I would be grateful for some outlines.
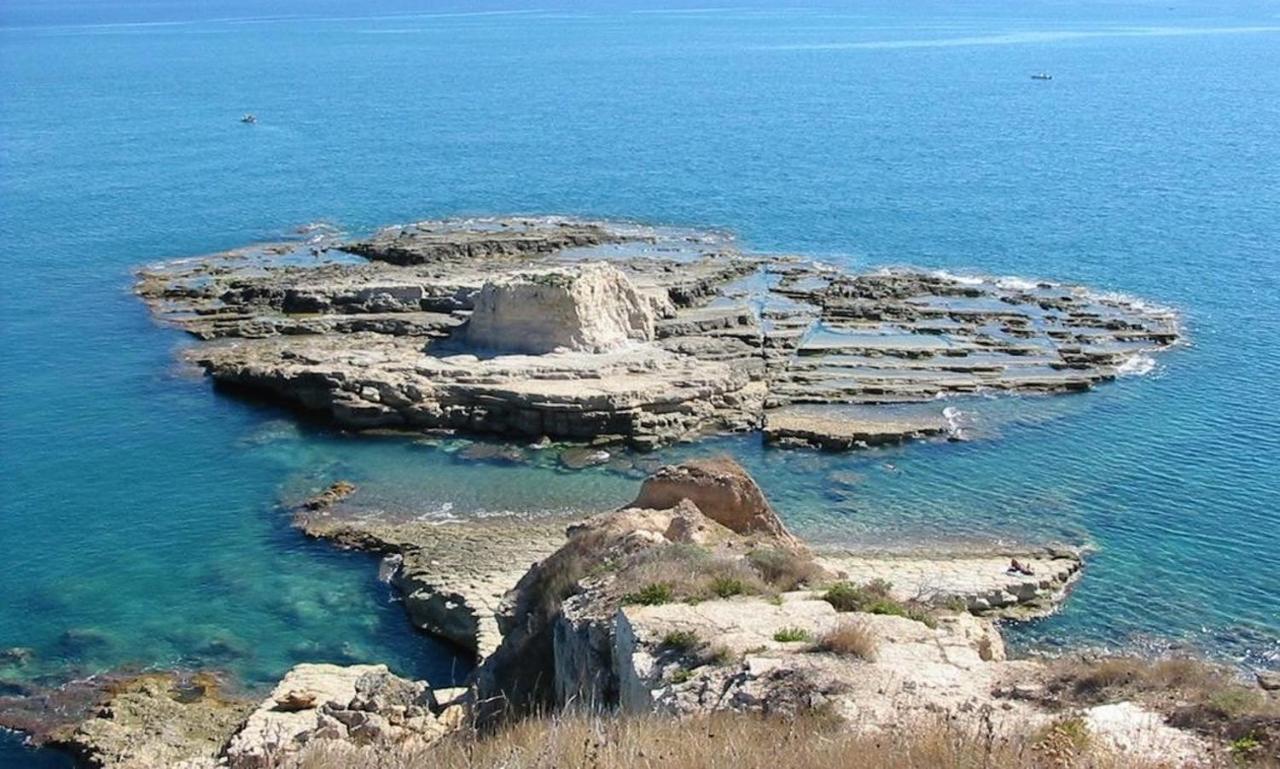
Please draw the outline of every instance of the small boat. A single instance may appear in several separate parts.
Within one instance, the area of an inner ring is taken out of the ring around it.
[[[256,116],[251,113],[247,113],[240,118],[240,122],[247,124],[256,124],[257,120]]]
[[[1040,73],[1032,74],[1030,79],[1037,80],[1053,80],[1053,75],[1046,73],[1042,72]]]

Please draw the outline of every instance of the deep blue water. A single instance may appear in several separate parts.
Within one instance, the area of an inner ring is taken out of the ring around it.
[[[139,264],[233,247],[323,219],[355,231],[405,219],[464,213],[553,212],[733,229],[751,249],[819,254],[855,266],[893,264],[1074,280],[1167,303],[1183,312],[1191,344],[1160,357],[1157,371],[1080,396],[994,404],[995,435],[962,445],[925,445],[836,457],[762,450],[752,438],[716,442],[747,462],[795,528],[814,538],[874,545],[944,539],[1070,539],[1098,547],[1087,576],[1062,614],[1013,632],[1019,645],[1186,643],[1254,665],[1276,665],[1280,619],[1280,416],[1280,7],[1273,3],[1026,3],[1001,11],[976,3],[861,4],[855,8],[638,13],[621,2],[588,10],[466,15],[385,2],[354,12],[341,3],[17,3],[0,5],[0,350],[0,646],[35,650],[27,666],[0,668],[0,679],[73,676],[122,664],[216,666],[260,687],[300,660],[384,660],[401,672],[443,680],[453,667],[444,650],[410,631],[367,557],[307,542],[291,530],[280,502],[337,477],[355,478],[375,500],[432,510],[597,509],[626,502],[636,481],[616,474],[470,465],[404,441],[348,439],[296,424],[284,413],[220,396],[174,361],[182,335],[154,325],[128,291]],[[36,761],[0,741],[0,767]],[[253,128],[236,122],[248,110],[260,116]]]

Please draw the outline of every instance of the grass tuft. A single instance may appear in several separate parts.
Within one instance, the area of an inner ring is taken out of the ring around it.
[[[623,603],[653,606],[669,603],[674,599],[674,591],[671,584],[664,582],[653,582],[645,585],[638,590],[627,594],[623,598]]]
[[[845,656],[850,656],[869,661],[875,661],[878,649],[878,640],[871,630],[864,622],[850,621],[841,624],[821,636],[816,645],[817,650]]]
[[[812,636],[810,632],[804,628],[794,627],[784,627],[777,630],[773,636],[774,641],[782,643],[806,641],[811,640]]]
[[[687,630],[676,630],[668,632],[663,638],[661,646],[681,652],[687,652],[697,648],[701,642],[698,636],[695,632]]]

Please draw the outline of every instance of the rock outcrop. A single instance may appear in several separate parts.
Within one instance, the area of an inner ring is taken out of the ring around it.
[[[788,531],[754,480],[737,462],[727,456],[709,459],[693,460],[678,465],[662,467],[643,482],[640,493],[629,507],[643,509],[669,509],[686,500],[694,505],[703,515],[737,534],[762,534],[792,546],[799,546],[799,541]]]
[[[1145,365],[1147,352],[1168,347],[1179,338],[1173,313],[1071,285],[957,277],[903,269],[854,275],[798,258],[745,256],[718,234],[561,219],[494,219],[428,222],[387,229],[372,238],[345,243],[330,235],[300,243],[272,243],[143,270],[136,290],[156,314],[207,342],[187,354],[220,385],[266,394],[347,428],[429,429],[590,442],[624,442],[643,450],[710,432],[764,430],[770,442],[840,450],[928,436],[962,437],[935,405],[940,397],[980,410],[979,392],[1077,392]]]
[[[711,570],[726,569],[728,579],[753,579],[743,559],[753,548],[766,547],[789,551],[798,546],[751,478],[733,460],[721,459],[662,468],[652,477],[634,504],[615,512],[598,515],[568,529],[568,541],[553,554],[533,567],[507,595],[499,621],[504,641],[477,671],[477,697],[480,702],[502,702],[492,713],[570,702],[601,706],[617,701],[617,685],[612,670],[612,614],[629,589],[646,586],[629,583],[647,571],[662,569],[645,557],[673,547],[696,560],[692,563],[670,563],[670,574],[656,574],[653,584],[664,585],[671,579],[714,579]]]
[[[211,673],[156,672],[141,674],[113,673],[70,682],[20,698],[0,698],[0,726],[24,730],[35,745],[60,748],[76,757],[86,765],[103,769],[202,769],[216,765],[230,735],[252,709],[251,701],[225,692],[220,679]]]
[[[590,263],[581,267],[518,275],[484,283],[476,298],[474,309],[465,326],[465,339],[470,345],[485,350],[510,353],[543,354],[564,350],[594,353],[610,352],[625,347],[630,341],[651,341],[654,336],[654,315],[652,303],[640,295],[624,274],[616,268],[604,263]]]
[[[237,730],[224,751],[230,769],[262,769],[284,765],[306,745],[319,740],[336,740],[359,745],[375,744],[384,746],[431,745],[449,730],[436,716],[440,708],[426,682],[414,682],[392,675],[384,665],[337,666],[324,664],[305,664],[294,667]]]
[[[780,604],[752,598],[703,602],[696,605],[623,606],[616,619],[614,659],[621,692],[619,703],[628,711],[688,714],[720,710],[792,715],[813,709],[836,715],[863,728],[883,726],[927,712],[975,710],[991,700],[990,690],[1008,680],[1016,680],[1027,672],[1019,665],[1006,663],[999,634],[991,623],[963,613],[940,618],[935,627],[905,617],[869,614],[843,615],[828,603],[808,592],[784,594]],[[847,650],[829,651],[821,647],[822,638],[852,622],[867,639],[872,652],[865,658]],[[671,638],[691,639],[673,646]]]
[[[802,412],[791,409],[778,409],[767,414],[763,430],[765,440],[774,444],[808,446],[834,451],[894,444],[925,437],[952,434],[952,429],[942,415],[905,419],[889,417],[880,419],[854,418],[843,416],[836,412],[820,413]]]
[[[538,219],[470,220],[463,229],[448,223],[428,222],[385,228],[368,239],[347,244],[345,249],[371,259],[401,265],[434,263],[454,260],[474,260],[492,258],[518,259],[567,249],[594,246],[642,237],[625,235],[596,224],[549,218]]]
[[[958,552],[871,553],[842,552],[832,549],[821,552],[818,559],[821,564],[850,582],[859,584],[881,579],[890,585],[890,594],[898,600],[922,600],[927,602],[962,606],[972,613],[1014,619],[1027,619],[1050,614],[1057,610],[1081,575],[1084,561],[1081,552],[1062,547],[1037,549]],[[1021,566],[1021,571],[1010,567],[1015,561]]]
[[[569,521],[561,517],[495,516],[466,521],[426,522],[418,520],[389,520],[364,513],[348,514],[345,510],[328,506],[318,510],[305,503],[295,514],[295,525],[308,535],[332,541],[339,546],[384,554],[388,581],[400,591],[408,617],[414,626],[474,654],[479,661],[495,651],[501,639],[497,621],[503,597],[534,564],[554,552],[565,540],[564,530]]]

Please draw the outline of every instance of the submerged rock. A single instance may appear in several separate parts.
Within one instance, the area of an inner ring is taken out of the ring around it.
[[[951,430],[943,417],[904,419],[887,416],[882,419],[852,418],[835,413],[820,414],[812,413],[798,413],[780,409],[767,414],[763,430],[766,442],[784,445],[806,445],[826,450],[839,451],[855,448],[901,443],[916,438],[946,434]]]
[[[393,555],[387,580],[403,595],[405,610],[414,626],[484,659],[499,645],[501,637],[497,617],[503,597],[535,562],[551,553],[563,543],[567,518],[553,517],[494,516],[470,520],[429,522],[384,520],[364,514],[348,515],[341,510],[313,511],[301,509],[295,517],[295,525],[310,536],[327,539],[341,546]]]
[[[77,681],[11,701],[0,701],[0,725],[25,731],[37,745],[59,748],[74,755],[88,765],[105,769],[154,769],[161,766],[189,769],[214,765],[228,738],[251,709],[249,701],[223,693],[220,680],[210,673],[159,673],[113,674]]]

